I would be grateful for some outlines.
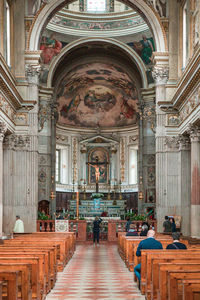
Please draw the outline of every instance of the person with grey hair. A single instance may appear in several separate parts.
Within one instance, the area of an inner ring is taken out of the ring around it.
[[[175,249],[179,250],[183,249],[183,250],[187,249],[186,245],[182,243],[178,240],[180,240],[180,233],[178,232],[174,232],[172,233],[173,243],[169,244],[166,248],[167,249],[171,249],[169,250],[174,249],[175,251]]]
[[[19,215],[18,216],[17,214],[16,219],[15,225],[13,231],[15,233],[24,233],[24,224],[22,220],[21,220]]]
[[[139,243],[138,248],[137,246],[136,256],[140,257],[141,255],[141,250],[146,249],[163,249],[163,247],[161,243],[154,238],[155,236],[155,231],[153,230],[149,230],[147,234],[147,238],[143,240]],[[134,269],[134,272],[139,281],[139,285],[140,284],[141,276],[141,263],[137,265],[136,265]]]

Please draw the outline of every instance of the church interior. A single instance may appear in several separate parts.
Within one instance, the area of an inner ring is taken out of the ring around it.
[[[0,0],[0,299],[9,300],[110,299],[185,300],[200,300],[200,85],[200,0]],[[144,250],[138,255],[137,247],[144,237],[139,236],[145,227],[155,232],[155,239],[162,244],[163,250]],[[187,250],[179,250],[176,259],[173,251],[165,249],[172,240],[174,230],[166,231],[164,223],[166,215],[173,222],[181,242],[186,245]],[[136,265],[141,263],[141,279],[134,275]],[[137,234],[131,237],[126,235],[131,224]],[[24,231],[16,230],[16,222],[23,222]]]

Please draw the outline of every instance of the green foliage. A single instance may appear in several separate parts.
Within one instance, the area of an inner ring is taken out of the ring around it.
[[[91,196],[92,199],[97,198],[103,198],[104,196],[104,194],[100,193],[93,193]]]
[[[126,215],[126,219],[128,217],[130,217],[130,220],[133,221],[145,221],[147,217],[147,215],[137,215],[133,213],[127,213]]]
[[[49,218],[49,216],[42,212],[38,211],[38,220],[48,220]]]

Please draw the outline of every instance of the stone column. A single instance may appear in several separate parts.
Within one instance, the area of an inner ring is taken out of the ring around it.
[[[4,138],[7,128],[6,124],[2,121],[0,121],[0,236],[2,236],[3,222],[3,142]]]
[[[193,125],[191,125],[189,129],[191,144],[191,236],[200,238],[200,233],[199,229],[200,221],[200,127]]]
[[[191,166],[190,142],[188,137],[186,136],[180,135],[178,141],[179,145],[180,159],[180,185],[179,183],[180,188],[181,210],[181,214],[182,218],[181,223],[181,232],[186,236],[190,236],[190,210],[191,202],[190,204],[191,184],[191,174],[190,170]]]
[[[56,145],[55,130],[55,126],[53,116],[53,105],[52,92],[45,89],[44,91],[40,88],[39,97],[39,102],[38,123],[39,121],[38,144],[39,161],[38,168],[38,201],[44,200],[49,201],[51,214],[53,215],[56,210],[55,199],[55,168],[54,164],[55,160],[55,149]]]
[[[162,226],[164,215],[163,209],[166,205],[166,175],[164,171],[165,169],[166,156],[165,151],[165,140],[166,132],[165,128],[166,120],[166,113],[160,109],[158,102],[162,101],[162,102],[166,101],[166,88],[165,86],[167,82],[168,78],[168,68],[165,66],[155,66],[154,70],[152,73],[154,79],[156,83],[156,132],[155,136],[156,140],[156,208],[157,216],[158,232],[162,231]]]

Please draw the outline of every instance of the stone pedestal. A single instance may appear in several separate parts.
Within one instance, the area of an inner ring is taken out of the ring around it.
[[[84,220],[79,220],[78,223],[78,234],[77,241],[81,241],[84,242],[86,241],[87,229],[86,231],[87,227],[87,222]]]
[[[199,227],[200,221],[200,127],[191,125],[190,129],[191,149],[191,236],[194,237],[200,237]]]
[[[108,240],[109,242],[113,242],[117,241],[116,232],[116,222],[110,221],[108,223]]]

